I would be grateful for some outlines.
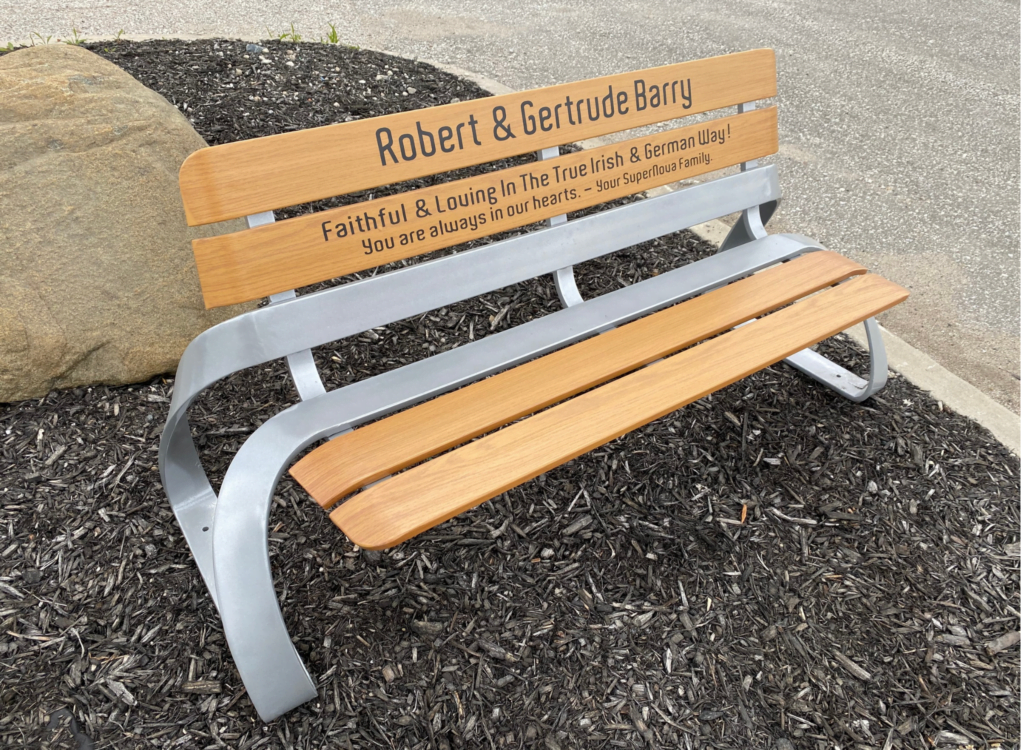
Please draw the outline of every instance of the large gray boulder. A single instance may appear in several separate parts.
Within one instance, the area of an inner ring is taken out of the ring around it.
[[[55,43],[21,50],[0,57],[0,403],[45,395],[51,389],[99,383],[120,384],[140,381],[174,370],[185,347],[201,331],[242,311],[240,307],[205,311],[189,240],[244,228],[242,220],[196,229],[187,228],[177,184],[178,169],[188,155],[206,144],[174,106],[109,62],[79,47]]]

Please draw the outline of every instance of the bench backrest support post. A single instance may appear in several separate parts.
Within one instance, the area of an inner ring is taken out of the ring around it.
[[[737,108],[737,114],[741,114],[755,110],[756,106],[754,102],[746,102],[738,105]],[[755,168],[757,165],[757,160],[749,160],[751,161],[744,162],[740,164],[740,171],[746,171]]]
[[[301,400],[306,400],[326,393],[326,389],[322,382],[310,349],[306,349],[287,355],[286,359],[291,377]],[[247,216],[246,221],[250,229],[275,222],[273,210]],[[283,292],[272,294],[268,298],[271,305],[293,299],[297,296],[295,290],[288,290]]]
[[[577,286],[572,265],[554,271],[552,275],[560,301],[565,308],[584,302]],[[559,157],[559,147],[550,147],[536,152],[538,160],[544,160]],[[565,223],[567,219],[567,214],[561,214],[550,218],[544,222],[547,226],[552,227]]]
[[[767,217],[761,206],[755,206],[744,210],[720,247],[719,253],[742,244],[768,236],[764,223],[774,210],[774,205],[767,209]],[[754,102],[746,102],[737,105],[737,115],[752,111],[757,108]],[[740,172],[746,172],[757,167],[757,160],[751,160],[739,164]]]

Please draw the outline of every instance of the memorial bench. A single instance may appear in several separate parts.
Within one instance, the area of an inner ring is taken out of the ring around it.
[[[219,146],[191,154],[181,169],[180,184],[188,223],[196,226],[246,215],[250,229],[193,242],[204,298],[210,308],[269,296],[269,304],[220,324],[195,338],[182,357],[159,453],[163,485],[222,619],[233,658],[259,715],[268,721],[318,694],[287,632],[274,589],[268,553],[268,522],[275,486],[290,471],[354,543],[371,549],[395,545],[533,477],[782,359],[856,402],[882,388],[888,371],[874,315],[904,300],[906,291],[799,235],[767,235],[763,226],[781,198],[776,169],[754,161],[777,151],[776,109],[752,104],[777,94],[773,51],[753,51]],[[551,274],[564,309],[417,362],[327,393],[309,349],[545,274]],[[216,495],[201,465],[186,417],[189,405],[203,389],[232,372],[285,357],[301,401],[266,421],[239,448]],[[739,219],[715,255],[585,301],[574,283],[573,265],[738,211]],[[538,161],[274,223],[273,210],[536,151]],[[295,288],[373,268],[538,221],[545,228],[297,297]],[[864,380],[806,348],[863,320],[867,328],[872,361]],[[558,145],[733,106],[737,114],[560,156]],[[566,213],[737,164],[740,172],[566,222]],[[327,441],[295,463],[296,456],[327,437]]]

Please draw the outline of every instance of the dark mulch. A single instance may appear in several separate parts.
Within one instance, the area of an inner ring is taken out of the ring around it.
[[[157,445],[171,389],[170,378],[130,387],[77,389],[0,407],[0,745],[11,747],[472,747],[901,748],[1016,746],[1019,732],[1019,462],[983,430],[896,376],[880,396],[855,406],[777,365],[591,453],[384,554],[356,551],[292,482],[282,482],[271,522],[271,543],[286,620],[319,685],[320,699],[265,727],[246,698],[209,600],[163,496],[156,467]],[[202,41],[90,46],[178,104],[211,144],[483,95],[478,88],[426,66],[370,52],[314,45],[267,44],[268,52],[246,53],[245,43]],[[538,280],[323,348],[316,354],[332,386],[341,385],[550,311],[558,304],[549,281]],[[248,432],[296,397],[282,366],[278,362],[233,376],[210,391],[191,412],[198,439],[217,478]],[[584,293],[593,295],[701,256],[711,249],[682,233],[581,268]],[[863,354],[841,339],[822,347],[844,363],[863,365]]]

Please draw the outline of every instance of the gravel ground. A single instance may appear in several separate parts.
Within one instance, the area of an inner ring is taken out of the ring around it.
[[[284,616],[318,684],[319,698],[267,726],[258,721],[235,671],[217,617],[167,506],[156,469],[157,445],[173,382],[169,377],[134,386],[75,389],[0,407],[0,744],[11,747],[575,748],[580,747],[848,748],[1017,747],[1020,704],[1019,601],[1019,461],[975,424],[951,412],[896,375],[881,394],[858,406],[846,401],[777,365],[557,469],[390,551],[356,551],[292,481],[282,481],[271,518],[271,549]],[[477,88],[422,64],[334,46],[274,44],[252,53],[236,41],[129,43],[93,47],[178,105],[211,144],[481,95]],[[558,308],[554,289],[544,278],[321,348],[315,355],[332,388],[469,341],[469,330],[497,331]],[[281,362],[233,375],[206,393],[192,409],[194,431],[216,483],[245,436],[296,396]],[[681,232],[580,267],[580,288],[588,297],[702,257],[714,249]],[[850,367],[864,366],[863,354],[841,338],[821,348]]]

